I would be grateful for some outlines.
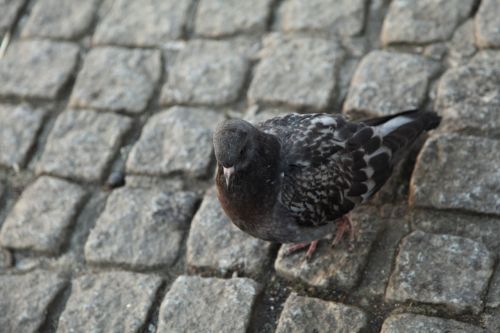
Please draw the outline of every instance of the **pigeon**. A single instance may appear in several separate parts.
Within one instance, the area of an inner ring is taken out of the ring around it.
[[[302,114],[293,113],[271,119],[255,125],[241,119],[229,119],[218,124],[214,133],[213,142],[217,166],[215,180],[218,198],[225,213],[238,228],[255,237],[272,242],[285,243],[295,243],[286,254],[309,246],[306,257],[311,258],[319,239],[336,231],[334,244],[340,240],[347,229],[353,232],[349,214],[356,206],[365,202],[381,188],[391,175],[394,166],[411,148],[412,144],[425,132],[438,126],[441,119],[434,111],[412,110],[353,123],[341,115],[324,113]]]

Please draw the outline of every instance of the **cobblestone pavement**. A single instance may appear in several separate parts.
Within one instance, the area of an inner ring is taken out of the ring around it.
[[[500,50],[500,0],[252,0],[0,0],[0,36],[3,40],[0,67],[0,332],[442,332],[500,332]],[[254,121],[293,111],[343,113],[353,118],[386,114],[417,107],[434,109],[443,117],[442,126],[416,147],[377,197],[353,213],[358,238],[331,249],[327,240],[321,241],[313,262],[304,262],[302,253],[284,258],[284,247],[249,237],[230,224],[216,200],[212,179],[215,163],[210,139],[216,123],[226,117],[241,117]]]

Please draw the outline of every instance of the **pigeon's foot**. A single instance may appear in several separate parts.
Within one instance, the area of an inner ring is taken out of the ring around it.
[[[306,243],[298,243],[293,245],[287,249],[284,255],[284,256],[288,256],[293,253],[305,248],[308,247],[308,249],[306,253],[306,260],[310,260],[317,247],[318,241],[320,240],[315,240],[310,243],[304,242]]]
[[[355,230],[350,217],[349,213],[337,220],[337,230],[335,236],[335,237],[332,243],[332,247],[336,246],[342,239],[344,234],[348,229],[349,235],[349,239],[352,243],[355,237]]]

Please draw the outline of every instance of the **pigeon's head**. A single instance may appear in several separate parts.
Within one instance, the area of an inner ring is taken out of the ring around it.
[[[255,149],[254,140],[258,130],[248,122],[240,119],[233,119],[221,122],[217,127],[213,138],[214,150],[217,161],[222,168],[228,187],[233,174],[246,167],[250,162]]]

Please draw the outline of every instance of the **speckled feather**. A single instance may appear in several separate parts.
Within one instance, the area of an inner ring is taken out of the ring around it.
[[[257,135],[279,143],[279,152],[273,157],[279,161],[274,167],[272,163],[264,164],[276,171],[263,179],[274,186],[273,190],[262,191],[257,195],[267,199],[260,204],[252,201],[259,200],[249,195],[245,196],[247,183],[252,183],[251,188],[259,187],[260,179],[258,173],[254,176],[243,170],[235,181],[239,193],[237,201],[235,194],[223,186],[220,169],[216,181],[223,207],[236,225],[257,237],[272,240],[295,242],[314,239],[315,234],[310,230],[329,224],[349,212],[357,205],[365,201],[378,191],[391,175],[392,169],[404,153],[423,131],[436,127],[439,123],[439,118],[434,112],[409,111],[396,115],[373,119],[357,123],[349,122],[340,115],[324,114],[292,114],[271,119],[257,125]],[[251,216],[260,206],[259,218]],[[249,163],[250,168],[258,169],[258,164]],[[238,206],[246,209],[245,214],[240,214]],[[301,232],[308,235],[300,236]]]

